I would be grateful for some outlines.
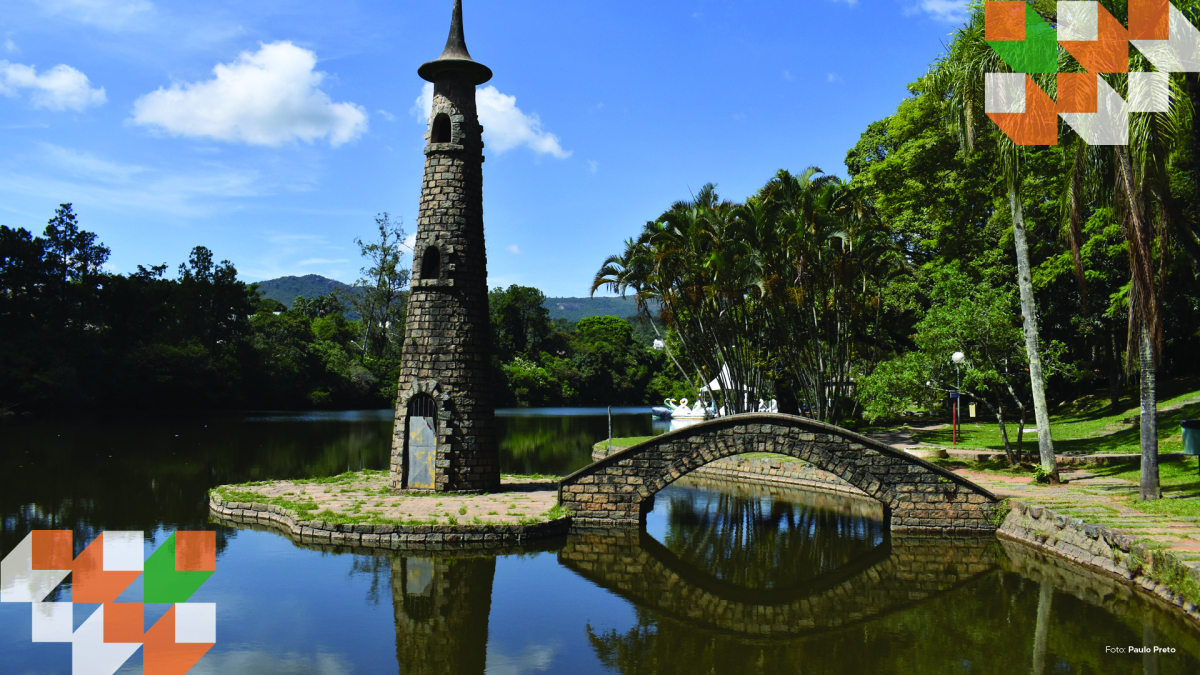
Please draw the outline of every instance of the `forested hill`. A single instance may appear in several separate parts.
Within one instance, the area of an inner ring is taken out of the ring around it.
[[[626,298],[614,297],[548,297],[542,305],[548,310],[551,319],[564,318],[575,323],[585,317],[606,316],[628,317],[637,314],[635,300],[631,296]],[[312,298],[326,296],[336,288],[349,289],[348,284],[315,274],[300,276],[289,276],[258,282],[259,289],[263,296],[283,303],[290,309],[296,297]],[[657,312],[657,303],[652,303],[651,311]]]
[[[312,298],[329,295],[335,288],[348,289],[348,285],[336,280],[313,274],[300,277],[289,276],[258,282],[259,289],[264,297],[278,301],[284,304],[290,309],[296,297]]]
[[[573,322],[577,322],[583,318],[597,316],[615,316],[623,318],[635,315],[637,311],[634,299],[630,296],[626,298],[614,297],[557,297],[547,298],[542,305],[549,311],[550,319],[564,318]],[[651,305],[651,312],[657,312],[657,302]]]

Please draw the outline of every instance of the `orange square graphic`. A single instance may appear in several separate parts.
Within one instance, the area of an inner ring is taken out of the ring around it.
[[[103,643],[142,643],[144,634],[144,603],[105,603],[103,607]]]
[[[1024,113],[987,113],[988,117],[999,126],[1004,133],[1018,145],[1057,145],[1057,116],[1054,101],[1038,87],[1034,81],[1026,74],[1026,105]]]
[[[1004,41],[1024,41],[1026,37],[1026,3],[1022,0],[990,0],[985,3],[985,40]]]
[[[1096,113],[1098,108],[1098,93],[1097,74],[1084,72],[1082,73],[1057,73],[1057,99],[1056,112],[1061,113]]]
[[[214,531],[176,531],[175,536],[175,571],[216,571],[216,540]]]
[[[1169,40],[1169,0],[1129,0],[1128,11],[1129,40]]]
[[[73,551],[73,532],[68,530],[33,530],[32,570],[67,570],[72,569],[74,556]]]

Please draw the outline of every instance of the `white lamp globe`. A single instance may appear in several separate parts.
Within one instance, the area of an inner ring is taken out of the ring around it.
[[[960,351],[956,351],[952,356],[952,361],[957,364],[960,364],[965,358],[965,354]]]

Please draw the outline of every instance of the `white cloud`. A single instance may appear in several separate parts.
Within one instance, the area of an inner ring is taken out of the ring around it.
[[[559,651],[559,645],[526,645],[517,656],[504,653],[501,649],[493,649],[489,645],[487,672],[491,675],[521,675],[538,672],[546,672],[554,662],[556,652]]]
[[[525,145],[538,154],[549,154],[561,159],[569,157],[573,151],[564,151],[556,134],[542,130],[541,120],[536,113],[525,114],[515,105],[516,97],[503,94],[492,85],[476,90],[476,103],[479,120],[484,129],[484,139],[487,147],[500,154],[519,146]],[[432,112],[433,92],[433,83],[426,83],[410,111],[424,125]]]
[[[858,0],[832,0],[835,2],[841,2],[850,6],[853,6],[857,4]]]
[[[427,125],[432,112],[433,92],[433,84],[428,82],[423,85],[420,95],[415,99],[413,107],[409,109],[409,113],[414,116],[419,124],[423,125]]]
[[[307,176],[298,175],[296,166],[273,167],[269,172],[210,162],[199,163],[183,169],[172,166],[144,166],[113,161],[68,148],[45,143],[36,145],[34,151],[14,157],[11,163],[0,168],[0,195],[60,199],[62,195],[71,195],[72,201],[91,205],[111,212],[178,217],[190,217],[209,214],[229,208],[244,199],[304,189]]]
[[[11,38],[6,38],[4,43],[4,47],[6,51],[10,52],[19,53],[20,50],[15,43]]]
[[[492,85],[477,90],[476,100],[480,121],[485,129],[485,139],[488,146],[500,153],[521,145],[526,145],[538,154],[550,154],[560,159],[568,158],[573,153],[563,150],[556,135],[542,130],[540,119],[536,113],[526,114],[515,106],[516,97],[504,95]]]
[[[115,30],[139,26],[154,10],[154,5],[146,0],[34,0],[47,13],[54,15],[60,14],[67,18],[77,21],[96,25],[106,29]]]
[[[89,79],[81,72],[62,63],[38,75],[34,67],[0,60],[0,94],[12,97],[17,96],[20,89],[30,89],[30,99],[35,107],[58,111],[73,110],[81,111],[89,107],[103,104],[106,100],[104,88],[94,89],[89,86]]]
[[[170,89],[159,89],[135,100],[133,121],[138,124],[159,127],[175,135],[210,138],[221,141],[274,146],[298,140],[309,142],[326,138],[335,147],[359,137],[368,127],[367,115],[363,107],[352,103],[333,103],[327,94],[318,88],[326,73],[313,71],[317,60],[314,52],[283,41],[261,45],[256,53],[242,52],[233,63],[217,65],[213,70],[215,78],[204,82],[173,84]]]
[[[516,244],[513,244],[506,247],[506,250],[514,254],[520,255],[522,252]]]
[[[832,83],[833,82],[839,82],[842,78],[838,74],[830,72],[832,73],[827,73],[827,81]]]
[[[385,119],[390,122],[396,119],[395,115],[383,109],[380,109],[375,112]]]
[[[966,20],[967,0],[920,0],[917,6],[905,10],[905,14],[910,14],[922,11],[930,15],[937,20],[953,24],[960,24]]]
[[[147,170],[142,166],[112,162],[81,152],[47,143],[39,144],[44,160],[64,175],[101,181],[112,184],[127,184],[133,177],[143,173]]]
[[[304,260],[300,261],[296,264],[301,265],[327,264],[344,263],[351,261],[348,259],[336,259],[314,258]]]
[[[206,654],[190,671],[194,675],[209,675],[240,672],[269,672],[311,675],[349,675],[355,671],[354,664],[350,663],[341,655],[318,652],[314,654],[287,652],[277,654],[264,651],[241,650]]]
[[[415,245],[416,237],[416,232],[413,232],[406,237],[400,246],[400,248],[407,250],[412,251]]]
[[[781,72],[783,77],[786,81],[794,81],[795,77],[791,74],[789,70],[785,70]]]
[[[589,167],[589,171],[594,174],[598,171],[598,162],[595,160],[587,160],[588,165]]]

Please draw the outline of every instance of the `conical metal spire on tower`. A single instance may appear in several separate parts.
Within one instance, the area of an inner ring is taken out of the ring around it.
[[[439,58],[421,65],[418,69],[418,75],[427,81],[435,82],[439,76],[449,72],[459,73],[473,85],[479,85],[491,79],[492,71],[486,66],[473,60],[468,51],[464,37],[461,0],[455,0],[450,31],[444,51]]]

